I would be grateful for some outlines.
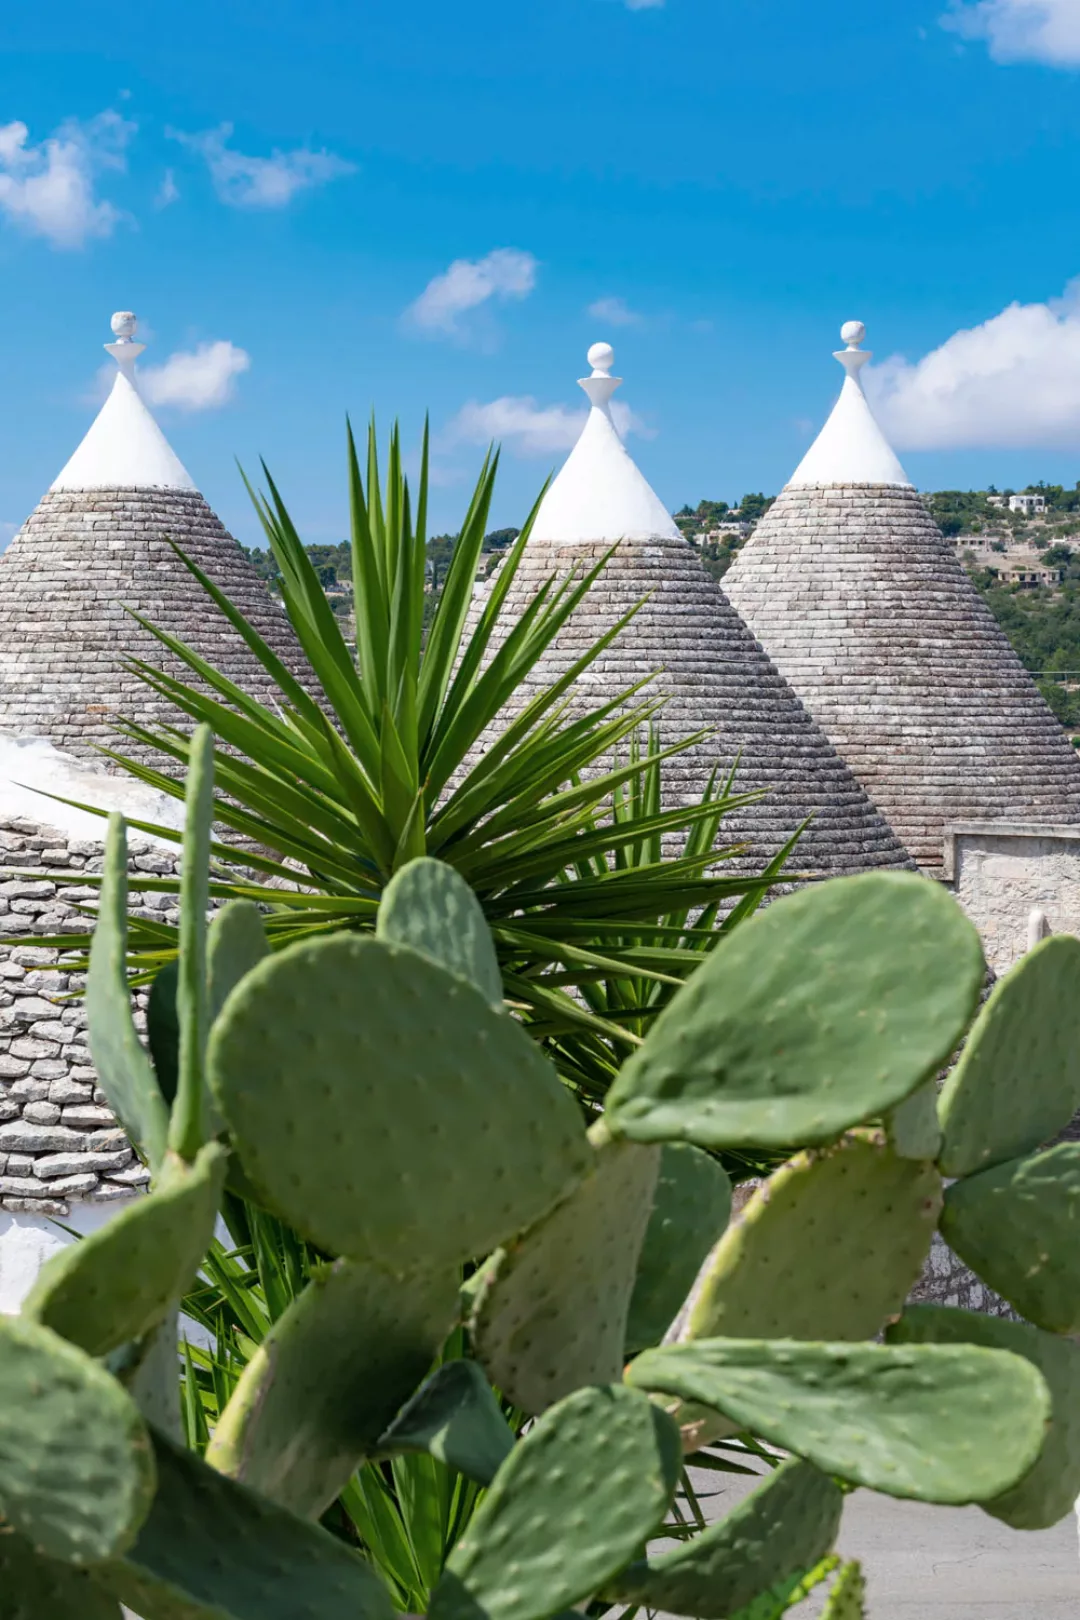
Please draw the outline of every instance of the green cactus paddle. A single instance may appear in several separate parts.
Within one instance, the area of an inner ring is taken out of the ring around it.
[[[461,1358],[447,1361],[426,1380],[401,1410],[379,1441],[380,1452],[422,1451],[455,1468],[481,1485],[488,1486],[514,1446],[514,1435],[506,1421],[488,1380],[477,1363]]]
[[[680,1463],[679,1436],[670,1418],[637,1392],[617,1385],[582,1388],[549,1410],[514,1448],[447,1562],[429,1605],[428,1620],[540,1620],[593,1594],[631,1560],[662,1523],[672,1501]]]
[[[627,1355],[660,1342],[682,1307],[705,1259],[728,1225],[731,1208],[731,1183],[715,1158],[690,1144],[668,1143],[660,1148],[660,1167],[649,1220],[640,1254],[627,1325],[625,1349]]]
[[[939,1161],[946,1176],[963,1176],[1024,1155],[1062,1131],[1080,1106],[1080,940],[1062,933],[1040,943],[998,982],[976,1020],[961,1056],[943,1088],[938,1108],[945,1138]]]
[[[458,1316],[458,1285],[456,1272],[417,1273],[400,1280],[369,1265],[341,1260],[317,1270],[304,1291],[275,1323],[250,1360],[218,1424],[206,1453],[209,1464],[302,1517],[318,1517],[339,1493],[365,1455],[376,1451],[380,1436],[427,1371]]]
[[[96,1585],[90,1572],[43,1556],[15,1531],[5,1526],[0,1536],[0,1620],[122,1620],[119,1603]]]
[[[827,1143],[852,1126],[894,1108],[940,1068],[954,1050],[977,1004],[984,971],[978,936],[955,902],[940,886],[908,873],[888,872],[834,880],[785,896],[722,939],[657,1019],[643,1045],[629,1057],[608,1095],[607,1118],[613,1133],[641,1141],[686,1139],[706,1148]]]
[[[861,1565],[856,1561],[850,1561],[843,1566],[831,1590],[825,1607],[822,1613],[822,1620],[865,1620],[867,1611],[865,1607],[866,1587]]]
[[[766,1477],[750,1495],[723,1518],[671,1551],[631,1565],[608,1586],[604,1596],[610,1601],[708,1620],[724,1620],[764,1591],[821,1559],[831,1548],[839,1530],[844,1496],[837,1485],[807,1462],[792,1458]]]
[[[540,1217],[571,1191],[589,1163],[591,1153],[576,1103],[538,1047],[517,1023],[492,1008],[474,987],[410,949],[352,934],[296,944],[258,965],[230,995],[212,1030],[209,1061],[213,1085],[250,1181],[298,1230],[324,1250],[377,1263],[395,1271],[451,1266],[488,1251]]]
[[[760,1437],[806,1458],[825,1472],[891,1495],[951,1505],[987,1501],[1015,1485],[1033,1464],[1041,1448],[1050,1411],[1049,1393],[1042,1375],[1023,1358],[1000,1351],[964,1345],[811,1344],[780,1340],[715,1339],[643,1352],[627,1369],[626,1380],[637,1387],[710,1406]]]
[[[906,1344],[936,1343],[941,1344],[974,1343],[1024,1356],[1040,1371],[1051,1393],[1052,1417],[1038,1458],[1023,1480],[1002,1495],[981,1504],[986,1512],[1019,1530],[1047,1529],[1071,1513],[1075,1501],[1080,1497],[1080,1344],[1048,1334],[1033,1326],[975,1312],[927,1305],[910,1306],[887,1333],[889,1343]]]
[[[100,1356],[132,1340],[140,1339],[155,1329],[192,1281],[211,1241],[229,1154],[221,1144],[209,1143],[190,1167],[169,1155],[155,1191],[125,1207],[107,1225],[58,1251],[42,1268],[22,1310],[93,1356]]]
[[[109,1557],[131,1543],[149,1508],[154,1489],[155,1472],[148,1434],[139,1412],[122,1388],[98,1363],[42,1325],[22,1318],[0,1316],[0,1518],[26,1537],[35,1550],[64,1562],[83,1564]]]
[[[367,1562],[326,1531],[297,1518],[205,1465],[197,1456],[155,1434],[154,1443],[159,1485],[149,1516],[128,1556],[101,1566],[95,1573],[100,1583],[146,1620],[292,1620],[309,1615],[322,1620],[395,1620],[389,1594]]]
[[[898,1157],[879,1133],[847,1137],[834,1148],[800,1154],[761,1185],[719,1243],[701,1279],[683,1336],[692,1339],[725,1337],[855,1340],[874,1337],[889,1317],[898,1313],[926,1261],[941,1204],[941,1179],[932,1164]]]
[[[502,980],[493,939],[481,906],[469,884],[450,866],[429,856],[416,858],[395,873],[381,896],[376,923],[376,936],[391,944],[408,945],[473,984],[498,1011],[504,1007]]]
[[[659,1149],[631,1143],[605,1143],[597,1150],[593,1168],[554,1210],[500,1253],[480,1290],[471,1323],[474,1350],[491,1379],[514,1404],[533,1416],[582,1385],[618,1381],[623,1365],[628,1310],[657,1176]]]
[[[942,1234],[955,1251],[984,1281],[1037,1326],[1059,1334],[1080,1332],[1080,1143],[1065,1143],[1042,1153],[1008,1162],[955,1183],[948,1189],[940,1222]]]
[[[139,1153],[155,1171],[164,1156],[169,1126],[168,1111],[149,1060],[134,1026],[126,968],[127,946],[128,862],[125,823],[116,813],[109,820],[99,904],[87,975],[86,1006],[89,1045],[99,1081],[111,1108]]]

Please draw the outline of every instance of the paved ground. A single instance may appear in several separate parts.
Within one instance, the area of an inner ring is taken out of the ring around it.
[[[847,1500],[838,1550],[846,1556],[861,1559],[868,1578],[868,1620],[1080,1620],[1080,1546],[1076,1519],[1072,1515],[1050,1531],[1025,1533],[1012,1531],[976,1508],[950,1509],[894,1500],[861,1490]],[[808,1620],[819,1614],[823,1603],[814,1597],[792,1613]],[[719,1516],[728,1509],[715,1497],[707,1517]],[[733,1489],[723,1492],[729,1506],[743,1493],[733,1482]],[[714,1489],[724,1476],[710,1475]]]

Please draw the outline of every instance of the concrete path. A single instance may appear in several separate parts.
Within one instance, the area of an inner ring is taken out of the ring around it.
[[[860,1558],[868,1578],[868,1620],[1080,1620],[1080,1542],[1076,1518],[1072,1514],[1050,1531],[1021,1533],[1009,1529],[976,1508],[950,1509],[897,1500],[860,1490],[847,1499],[838,1550],[843,1556]],[[744,1482],[714,1474],[698,1476],[701,1489],[718,1491],[705,1506],[708,1519],[722,1516],[746,1492]],[[821,1612],[826,1596],[815,1594],[793,1612],[793,1619],[809,1620]]]

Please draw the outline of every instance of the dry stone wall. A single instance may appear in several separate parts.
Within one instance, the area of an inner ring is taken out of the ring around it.
[[[568,670],[599,637],[645,598],[638,614],[573,686],[579,700],[596,707],[655,672],[655,693],[667,700],[658,720],[665,745],[705,728],[707,736],[663,765],[664,794],[668,805],[697,803],[714,769],[723,775],[737,764],[735,792],[762,792],[759,801],[730,812],[722,821],[720,842],[747,844],[744,857],[724,866],[725,871],[757,871],[808,821],[791,866],[822,877],[913,864],[901,843],[684,540],[621,540],[600,576],[514,699],[521,707]],[[519,616],[549,577],[592,568],[613,548],[605,541],[556,546],[533,536],[503,608],[506,623]],[[472,625],[477,621],[485,597],[479,595],[472,606]]]
[[[67,1216],[72,1200],[103,1204],[130,1197],[149,1180],[97,1085],[86,1040],[85,1013],[81,999],[66,1000],[83,987],[83,976],[67,968],[55,969],[61,953],[15,939],[86,932],[89,920],[76,909],[79,903],[97,904],[97,887],[56,883],[54,874],[99,873],[103,867],[102,844],[72,837],[21,819],[0,819],[0,1209],[22,1214]],[[173,875],[177,861],[169,852],[134,835],[129,835],[131,897],[134,913],[175,922],[173,896],[137,890],[139,877]],[[145,995],[139,998],[136,1020],[144,1026]]]
[[[944,825],[963,820],[1020,820],[1080,824],[1080,760],[915,490],[891,486],[857,484],[785,488],[724,577],[725,590],[779,669],[903,842],[929,875],[943,876]]]
[[[188,644],[252,696],[271,702],[278,689],[174,551],[173,541],[224,591],[295,674],[311,678],[284,612],[200,494],[175,490],[108,489],[48,492],[0,559],[0,729],[22,737],[44,737],[63,750],[101,762],[95,743],[161,762],[161,756],[125,739],[117,730],[118,721],[176,724],[177,710],[142,681],[129,662],[138,658],[189,681],[187,668],[136,622],[129,608]]]

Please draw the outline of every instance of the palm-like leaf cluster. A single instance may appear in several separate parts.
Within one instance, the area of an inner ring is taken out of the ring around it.
[[[185,668],[187,678],[136,660],[139,677],[193,721],[209,723],[216,735],[217,820],[244,843],[241,872],[235,842],[218,842],[215,897],[248,897],[268,906],[267,928],[275,948],[320,931],[372,927],[381,890],[395,869],[419,854],[436,856],[457,868],[477,892],[495,935],[508,996],[585,1090],[597,1092],[665,998],[716,938],[714,922],[723,907],[755,905],[779,870],[779,860],[759,877],[715,875],[717,866],[740,849],[714,847],[723,814],[752,797],[712,783],[699,804],[664,810],[659,799],[663,758],[702,740],[703,732],[661,750],[655,732],[643,753],[637,740],[655,721],[663,701],[648,689],[651,676],[588,711],[581,705],[579,680],[633,616],[633,611],[608,630],[569,669],[518,707],[513,700],[603,567],[546,581],[519,619],[509,623],[505,604],[532,528],[536,507],[487,591],[474,607],[475,582],[496,474],[497,454],[486,457],[438,600],[424,632],[428,460],[426,434],[414,507],[394,431],[384,496],[372,427],[364,472],[350,431],[348,451],[356,649],[346,640],[279,492],[267,472],[267,497],[250,491],[280,572],[282,601],[309,670],[290,669],[205,573],[176,548],[195,579],[271,678],[279,695],[275,709],[257,701],[185,643],[146,620],[139,621]],[[180,726],[123,726],[142,757],[110,753],[128,772],[181,800],[189,743]],[[166,923],[132,920],[133,971],[146,977],[173,954],[176,940]],[[149,748],[175,760],[176,774],[144,763]],[[673,839],[683,846],[672,859],[662,855]],[[166,838],[169,829],[133,823]],[[171,888],[166,878],[140,887]]]

